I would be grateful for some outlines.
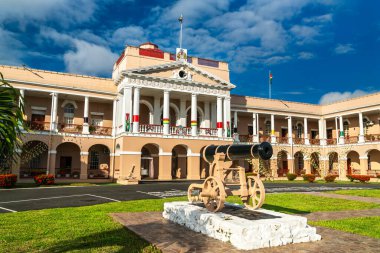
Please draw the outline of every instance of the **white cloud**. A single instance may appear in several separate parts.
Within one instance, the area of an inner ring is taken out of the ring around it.
[[[325,94],[320,98],[319,103],[320,104],[327,104],[346,99],[353,98],[361,96],[368,94],[367,92],[360,90],[356,90],[352,92],[346,91],[348,92],[330,92]]]
[[[147,35],[145,32],[144,28],[140,26],[135,26],[131,25],[133,26],[122,27],[115,30],[112,35],[111,42],[116,45],[121,46],[123,46],[127,44],[130,45],[138,45],[142,43],[147,41]]]
[[[356,50],[354,49],[352,44],[339,44],[335,47],[334,52],[337,54],[345,54],[352,53]]]
[[[305,18],[302,20],[306,23],[327,23],[332,22],[333,18],[333,16],[330,12],[329,14],[326,14],[318,16],[311,17]]]
[[[96,8],[94,1],[84,0],[78,0],[74,1],[68,0],[32,0],[34,1],[26,0],[1,0],[0,17],[0,22],[5,20],[16,21],[22,26],[29,22],[37,21],[39,22],[43,21],[44,22],[49,20],[63,26],[67,26],[71,24],[76,24],[89,21],[94,13]]]
[[[113,65],[118,57],[117,54],[112,53],[110,49],[83,41],[79,40],[74,40],[75,47],[75,51],[69,51],[64,54],[64,60],[66,68],[69,72],[91,75],[110,75],[112,72]]]
[[[308,60],[313,58],[316,56],[312,53],[308,52],[300,52],[298,55],[298,59]]]
[[[5,30],[0,27],[0,36],[1,40],[0,47],[0,64],[18,65],[22,64],[23,50],[25,50],[25,46],[22,42],[17,39],[15,34],[11,32]]]
[[[295,37],[297,41],[297,44],[303,45],[304,44],[314,43],[315,42],[315,38],[319,36],[319,29],[318,27],[299,25],[294,25],[290,30],[291,32]]]

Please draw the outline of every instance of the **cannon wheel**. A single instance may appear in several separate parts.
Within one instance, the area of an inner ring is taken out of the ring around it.
[[[205,206],[209,211],[213,212],[217,212],[223,209],[226,195],[224,187],[224,185],[220,179],[215,177],[209,176],[211,177],[206,178],[203,184],[202,194],[201,194],[203,202]]]
[[[254,210],[259,208],[263,205],[265,198],[265,190],[264,185],[258,176],[250,176],[246,178],[249,180],[247,181],[249,195],[247,200],[245,202],[244,200],[244,205],[249,209]]]
[[[200,196],[200,194],[202,191],[203,184],[190,184],[189,189],[188,187],[188,192],[187,197],[188,195],[188,201],[192,203],[199,202],[202,200]]]

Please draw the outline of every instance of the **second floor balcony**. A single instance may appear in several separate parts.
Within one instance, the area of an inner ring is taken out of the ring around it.
[[[58,123],[57,129],[59,133],[83,134],[83,125],[74,124]],[[51,123],[50,122],[38,121],[25,121],[25,123],[29,128],[32,132],[39,132],[41,131],[45,132],[49,132],[51,127]],[[112,129],[111,127],[107,127],[90,125],[89,128],[89,134],[94,135],[111,136],[112,134]]]

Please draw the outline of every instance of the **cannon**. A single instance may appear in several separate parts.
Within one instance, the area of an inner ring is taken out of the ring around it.
[[[203,202],[206,208],[212,212],[217,212],[223,209],[226,197],[235,195],[240,197],[246,208],[253,210],[259,208],[263,205],[265,198],[265,190],[264,185],[258,176],[246,176],[244,168],[240,166],[232,167],[235,161],[244,160],[251,160],[260,158],[264,160],[268,160],[272,157],[273,151],[271,144],[263,141],[263,143],[254,145],[243,144],[221,145],[209,145],[204,148],[202,154],[202,159],[209,164],[209,175],[202,184],[191,184],[188,189],[188,198],[189,202]],[[226,184],[226,178],[233,172],[237,172],[239,179],[237,184]],[[226,187],[230,185],[239,185],[240,187],[237,191]]]

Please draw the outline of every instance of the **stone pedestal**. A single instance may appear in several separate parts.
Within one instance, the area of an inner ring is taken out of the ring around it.
[[[226,207],[220,213],[210,213],[204,207],[191,204],[187,202],[170,202],[164,204],[164,208],[163,217],[171,221],[184,226],[196,232],[199,232],[208,236],[222,241],[231,243],[234,247],[244,250],[249,250],[262,248],[279,246],[294,243],[317,241],[321,239],[320,235],[316,234],[316,228],[307,225],[307,219],[304,217],[289,215],[263,209],[252,211],[245,209],[238,205],[234,205],[226,203]]]

